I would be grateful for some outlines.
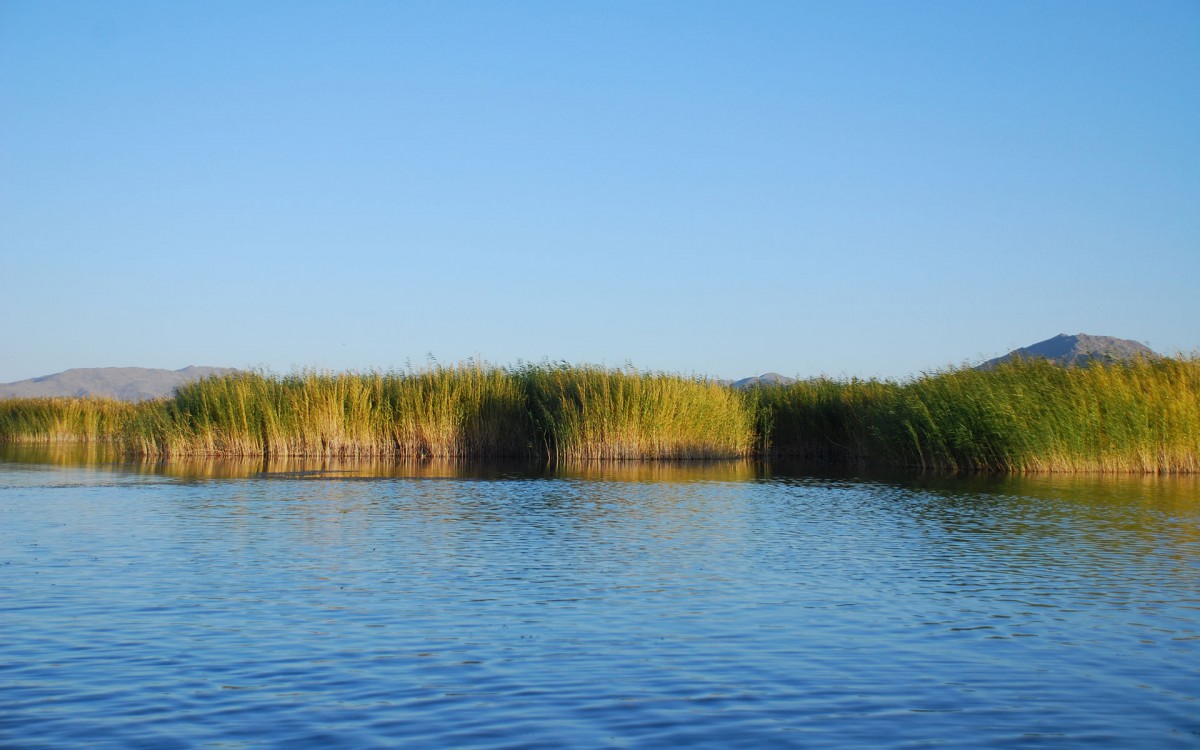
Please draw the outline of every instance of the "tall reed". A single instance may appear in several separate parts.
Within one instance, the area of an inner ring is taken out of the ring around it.
[[[607,369],[590,366],[543,366],[520,369],[530,410],[547,455],[557,460],[695,459],[743,457],[751,453],[755,444],[755,417],[750,403],[739,393],[718,383],[669,374]]]
[[[1192,472],[1200,471],[1200,359],[1177,358],[1064,368],[1043,360],[1017,360],[986,371],[963,368],[930,373],[902,383],[869,381],[803,381],[783,388],[761,389],[762,410],[774,421],[769,438],[773,454],[829,463],[949,470],[1013,471]]]
[[[860,379],[838,380],[823,377],[782,386],[768,385],[753,389],[758,409],[759,428],[764,454],[829,465],[862,465],[875,462],[886,446],[879,433],[880,410],[894,401],[901,386],[893,382]]]
[[[131,425],[125,439],[133,452],[169,455],[403,457],[513,456],[529,451],[532,443],[523,391],[515,378],[497,367],[437,368],[417,373],[324,373],[307,370],[283,377],[254,372],[232,373],[180,386],[174,398]]]
[[[17,398],[13,399],[0,399],[0,442],[27,443],[58,442],[94,442],[114,440],[130,415],[137,411],[138,405],[111,399],[89,398]]]

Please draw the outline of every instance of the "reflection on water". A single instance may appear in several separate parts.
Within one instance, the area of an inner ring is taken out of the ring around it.
[[[1195,747],[1200,735],[1200,491],[1195,477],[982,477],[806,475],[751,463],[544,466],[284,461],[131,463],[86,446],[52,449],[0,448],[0,745],[20,747],[369,746],[905,747],[918,745]]]
[[[614,462],[573,462],[547,465],[544,461],[523,461],[365,458],[361,459],[276,457],[231,458],[185,457],[165,460],[130,458],[106,445],[77,443],[7,445],[0,442],[0,461],[37,465],[92,467],[127,473],[147,474],[185,479],[229,479],[259,477],[295,479],[396,478],[465,478],[488,479],[550,477],[588,480],[638,482],[743,481],[761,478],[766,470],[762,465],[750,460],[669,462],[620,461]]]
[[[912,491],[962,498],[974,504],[980,496],[1039,497],[1071,502],[1092,502],[1098,499],[1142,501],[1160,510],[1176,504],[1190,510],[1200,495],[1200,475],[1161,476],[1125,474],[974,475],[873,471],[841,471],[825,469],[817,476],[800,466],[785,463],[772,465],[750,460],[684,461],[589,461],[548,464],[542,461],[349,458],[252,457],[242,458],[185,457],[162,460],[129,457],[107,445],[80,443],[46,444],[0,444],[0,462],[45,466],[86,467],[128,474],[142,474],[185,479],[230,479],[260,477],[305,479],[374,478],[459,478],[463,479],[550,478],[626,482],[734,482],[774,480],[847,487],[872,482]]]

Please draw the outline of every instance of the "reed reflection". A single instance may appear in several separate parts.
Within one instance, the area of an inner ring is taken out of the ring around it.
[[[394,478],[473,479],[495,480],[544,478],[614,482],[742,482],[759,480],[771,475],[768,465],[752,460],[641,461],[580,461],[551,463],[541,460],[509,460],[356,458],[254,457],[235,458],[191,457],[160,460],[133,458],[109,445],[93,443],[59,443],[55,444],[0,444],[0,461],[19,464],[65,467],[87,467],[130,473],[189,479],[275,478],[304,480]]]

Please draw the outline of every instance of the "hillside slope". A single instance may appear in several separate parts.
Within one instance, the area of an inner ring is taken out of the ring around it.
[[[1080,333],[1074,335],[1062,334],[1026,347],[1020,348],[979,365],[977,369],[987,370],[1018,357],[1026,359],[1041,358],[1066,366],[1085,366],[1094,361],[1105,363],[1131,360],[1139,356],[1154,358],[1161,356],[1137,341]]]
[[[93,396],[114,398],[129,401],[139,401],[168,396],[181,384],[197,380],[210,375],[231,372],[232,368],[204,366],[189,366],[178,370],[131,367],[77,368],[49,375],[0,385],[0,398],[61,397],[80,397]]]

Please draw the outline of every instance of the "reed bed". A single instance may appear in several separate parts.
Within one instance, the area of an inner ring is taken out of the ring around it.
[[[952,471],[1190,473],[1200,471],[1200,360],[1192,357],[1064,368],[1042,360],[1017,360],[986,371],[963,368],[930,373],[906,382],[806,380],[786,387],[760,389],[760,420],[768,425],[771,454],[827,464],[913,468]]]
[[[128,450],[134,454],[299,457],[491,457],[520,455],[529,451],[532,444],[522,387],[512,375],[496,367],[437,368],[417,373],[325,373],[306,371],[282,377],[261,373],[235,373],[206,379],[180,387],[173,399],[156,404],[140,413],[123,436]]]
[[[1200,357],[1063,368],[1041,360],[1013,361],[990,370],[948,369],[904,381],[817,379],[741,392],[710,381],[670,374],[548,364],[510,368],[474,365],[403,372],[333,373],[303,371],[284,376],[258,372],[226,374],[185,385],[171,398],[134,404],[102,399],[19,399],[0,401],[0,442],[106,442],[128,455],[192,457],[461,458],[538,457],[556,461],[722,459],[752,456],[791,458],[818,465],[930,469],[942,471],[1200,473]]]
[[[557,461],[691,459],[741,458],[750,455],[755,445],[755,416],[745,396],[719,383],[669,374],[566,365],[528,367],[518,372],[525,386],[531,414],[547,457]]]
[[[111,442],[116,440],[123,426],[138,409],[138,405],[111,399],[89,398],[16,398],[0,400],[0,442],[25,443],[98,442]]]

